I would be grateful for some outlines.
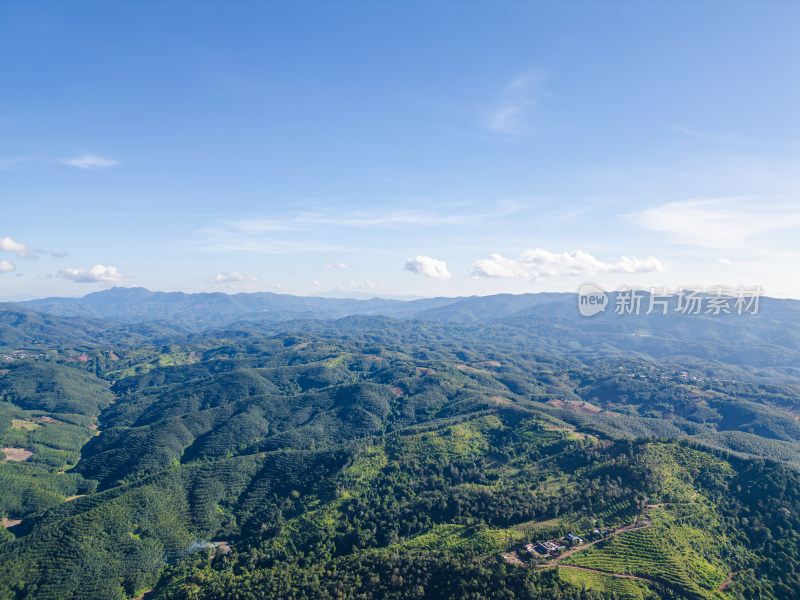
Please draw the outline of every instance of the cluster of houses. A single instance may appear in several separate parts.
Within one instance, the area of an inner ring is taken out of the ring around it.
[[[14,351],[13,354],[3,354],[1,358],[7,362],[12,362],[18,360],[26,359],[30,359],[45,358],[46,356],[45,354],[35,353],[29,353],[17,351]]]
[[[534,558],[538,558],[550,556],[557,556],[565,551],[567,544],[571,546],[577,546],[585,543],[584,539],[572,533],[568,533],[565,537],[558,540],[552,540],[540,542],[536,542],[525,545],[525,550]],[[597,534],[602,535],[600,531],[596,530]]]
[[[724,381],[729,381],[736,384],[736,380],[727,380],[716,377],[699,377],[691,374],[686,370],[678,371],[658,371],[654,367],[650,367],[651,374],[643,374],[639,373],[635,366],[634,371],[627,373],[627,377],[633,379],[638,378],[650,382],[650,378],[683,382],[709,382],[720,383]],[[625,367],[620,365],[619,370],[625,372]]]
[[[573,533],[567,533],[564,537],[558,540],[552,540],[539,542],[535,542],[525,545],[525,549],[532,558],[539,558],[553,556],[558,556],[564,552],[569,545],[573,547],[582,545],[586,543],[585,539]],[[607,536],[614,532],[611,528],[601,529],[594,529],[589,538],[597,540]]]
[[[584,543],[583,539],[571,533],[566,534],[566,538],[571,544],[576,545],[580,545]]]
[[[570,547],[582,546],[586,543],[585,539],[573,533],[568,533],[563,537],[556,540],[538,541],[527,544],[523,547],[519,546],[508,552],[501,553],[501,557],[508,563],[523,566],[531,564],[536,564],[545,559],[554,559],[560,556]],[[587,537],[593,540],[599,540],[614,533],[614,529],[606,528],[604,529],[594,529]]]
[[[7,353],[0,355],[1,359],[7,362],[13,362],[17,360],[34,359],[45,359],[57,356],[55,352],[46,352],[38,353],[19,350],[14,350],[9,353]]]
[[[559,545],[553,541],[547,541],[545,542],[538,542],[526,545],[525,548],[530,555],[535,558],[546,556],[556,556],[561,554],[565,549],[565,545]]]

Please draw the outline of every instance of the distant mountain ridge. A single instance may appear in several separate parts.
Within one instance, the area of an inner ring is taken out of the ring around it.
[[[200,328],[221,326],[237,320],[278,321],[301,318],[333,319],[356,314],[377,315],[426,320],[468,322],[498,318],[556,299],[566,300],[572,294],[504,294],[483,297],[429,298],[413,300],[332,298],[317,296],[299,296],[269,292],[226,294],[220,292],[210,293],[156,292],[139,287],[133,288],[115,287],[79,298],[49,298],[13,303],[26,308],[58,316],[71,316],[109,318],[127,322],[139,322],[167,319],[187,327]]]
[[[402,332],[439,328],[443,337],[451,337],[459,326],[477,327],[487,336],[523,339],[525,347],[563,356],[576,352],[587,358],[623,354],[640,358],[712,361],[741,367],[775,381],[800,381],[800,300],[761,298],[757,314],[682,314],[673,297],[665,315],[659,309],[648,315],[646,297],[638,314],[616,314],[620,293],[609,293],[607,311],[587,318],[579,313],[576,294],[564,293],[513,294],[412,300],[370,299],[366,300],[308,297],[269,293],[210,293],[154,292],[141,288],[114,288],[79,298],[52,298],[0,305],[0,349],[41,349],[55,345],[160,344],[180,343],[187,336],[275,335],[283,332],[346,331],[358,323],[359,329]]]

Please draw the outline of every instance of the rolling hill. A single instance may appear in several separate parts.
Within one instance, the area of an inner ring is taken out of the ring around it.
[[[700,600],[800,598],[800,389],[796,376],[796,302],[769,300],[759,315],[737,320],[707,316],[579,317],[570,296],[544,295],[413,301],[396,308],[392,300],[296,305],[281,297],[290,320],[255,319],[251,309],[265,298],[238,299],[228,314],[203,316],[217,297],[170,296],[133,289],[104,292],[85,301],[63,301],[64,312],[97,314],[48,314],[14,304],[2,306],[0,334],[6,348],[0,368],[0,489],[0,599],[131,599],[147,591],[152,599],[295,598],[664,598]],[[525,545],[551,541],[565,548],[552,556],[530,552]],[[138,320],[147,312],[161,322]]]

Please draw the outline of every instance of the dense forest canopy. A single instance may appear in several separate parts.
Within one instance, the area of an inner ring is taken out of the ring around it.
[[[55,299],[0,306],[0,518],[0,599],[153,598],[565,598],[783,599],[800,597],[800,302],[765,299],[758,315],[579,315],[573,295],[552,294],[412,301],[307,299],[275,295],[177,295],[116,289],[79,299]]]

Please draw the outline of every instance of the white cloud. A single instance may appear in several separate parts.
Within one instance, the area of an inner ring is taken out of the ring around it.
[[[716,260],[718,261],[717,262],[728,265],[732,264],[732,262],[730,259],[724,258],[720,258]]]
[[[11,251],[18,252],[23,251],[27,248],[24,244],[16,242],[11,238],[4,237],[0,239],[0,250]]]
[[[797,201],[791,203],[779,202],[769,198],[753,197],[732,197],[730,198],[694,199],[672,202],[629,215],[633,222],[647,229],[664,232],[674,236],[682,242],[697,246],[717,248],[741,248],[746,245],[749,239],[779,231],[800,228],[800,212],[797,208]]]
[[[25,244],[15,241],[9,237],[2,237],[0,240],[0,250],[7,251],[16,252],[20,258],[33,259],[38,258],[37,252],[39,251],[30,247]]]
[[[258,281],[258,277],[252,275],[248,273],[232,272],[222,273],[218,274],[212,279],[212,283],[217,284],[245,283]]]
[[[15,270],[16,268],[14,264],[9,261],[5,260],[0,260],[0,273],[10,272]]]
[[[119,161],[105,158],[91,154],[86,154],[80,157],[69,159],[64,159],[59,162],[66,165],[89,170],[109,168],[121,164]]]
[[[531,279],[535,280],[562,275],[591,275],[599,273],[627,273],[660,272],[664,270],[663,264],[656,257],[641,258],[624,256],[612,262],[604,262],[587,253],[581,251],[557,253],[538,248],[526,250],[518,259],[507,258],[499,254],[492,254],[487,258],[473,263],[470,274],[474,277],[494,277]]]
[[[350,266],[342,262],[338,262],[340,263],[331,264],[327,264],[323,267],[328,270],[339,269],[347,269],[351,268]]]
[[[537,104],[543,95],[543,84],[547,76],[539,71],[533,70],[521,74],[514,78],[500,93],[498,99],[486,115],[486,126],[492,133],[506,135],[518,135],[526,132],[528,128],[527,117],[529,110]]]
[[[127,277],[118,271],[116,267],[100,265],[96,265],[88,269],[80,268],[76,269],[68,268],[59,271],[58,275],[63,278],[80,283],[123,283],[127,281]]]
[[[69,253],[64,251],[61,251],[57,252],[52,252],[50,253],[52,257],[58,258],[62,258],[70,256],[69,255]]]
[[[437,279],[448,279],[452,277],[448,271],[445,261],[440,260],[424,256],[418,256],[413,258],[409,258],[406,263],[404,268],[414,273],[420,274]]]

